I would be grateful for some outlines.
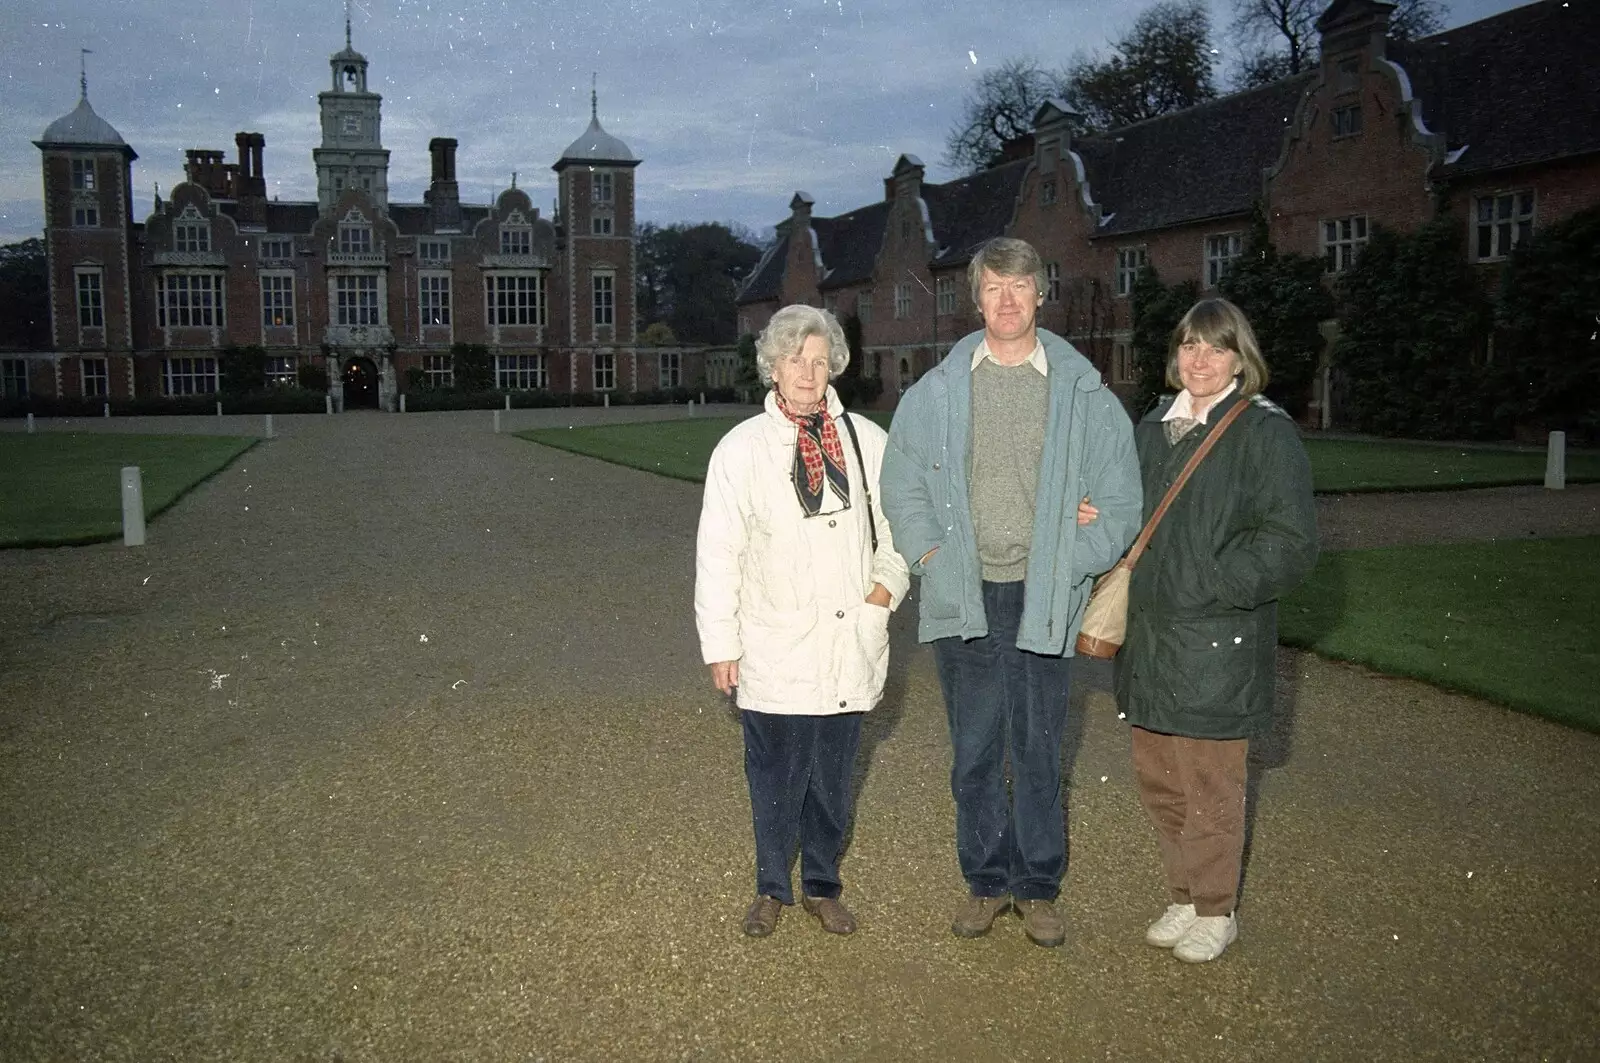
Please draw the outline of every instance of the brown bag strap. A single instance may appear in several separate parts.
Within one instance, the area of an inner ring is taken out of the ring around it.
[[[1157,526],[1180,491],[1203,459],[1229,426],[1250,403],[1249,398],[1245,397],[1235,403],[1200,444],[1185,465],[1144,527],[1120,565],[1131,570],[1145,549]]]

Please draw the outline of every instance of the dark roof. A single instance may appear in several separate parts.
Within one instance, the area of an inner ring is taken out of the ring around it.
[[[270,201],[267,205],[265,228],[267,232],[277,234],[309,234],[319,217],[319,205],[315,202],[288,202]],[[388,207],[388,215],[397,226],[400,234],[405,236],[426,235],[433,232],[431,207],[424,204],[391,203]],[[477,223],[490,214],[488,206],[461,204],[461,232],[470,232]],[[234,200],[222,200],[217,202],[220,210],[231,217],[237,215],[238,203]]]
[[[1451,174],[1474,173],[1600,151],[1600,78],[1596,74],[1594,46],[1600,39],[1600,3],[1546,0],[1406,44],[1390,44],[1389,55],[1407,74],[1429,131],[1444,135],[1448,151],[1466,150],[1445,171]]]
[[[1003,234],[1014,213],[1017,195],[1029,160],[1021,158],[942,185],[923,185],[922,196],[927,203],[937,247],[930,265],[934,269],[965,264],[980,245],[992,238]]]
[[[833,218],[813,220],[813,228],[817,233],[826,275],[818,288],[835,289],[870,280],[882,242],[889,211],[889,202],[880,201]]]
[[[1318,75],[1312,70],[1274,83],[1074,142],[1073,147],[1084,162],[1090,195],[1108,217],[1096,235],[1130,233],[1248,212],[1263,193],[1264,170],[1276,162],[1300,97]]]
[[[740,304],[779,298],[781,290],[782,275],[787,256],[789,239],[787,231],[780,230],[778,238],[765,254],[743,286],[735,301]]]

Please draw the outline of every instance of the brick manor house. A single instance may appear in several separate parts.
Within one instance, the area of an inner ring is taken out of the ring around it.
[[[1150,262],[1166,284],[1189,279],[1212,290],[1242,250],[1252,212],[1260,206],[1277,249],[1322,256],[1330,279],[1353,262],[1374,225],[1409,231],[1445,207],[1465,226],[1470,260],[1491,272],[1533,231],[1600,201],[1600,82],[1592,46],[1600,37],[1600,1],[1546,0],[1406,44],[1385,39],[1392,5],[1374,0],[1335,0],[1319,18],[1320,62],[1297,76],[1102,134],[1077,137],[1065,104],[1047,103],[1037,111],[1032,135],[1008,147],[1009,158],[977,174],[943,184],[927,183],[920,159],[903,154],[884,183],[884,199],[831,217],[818,216],[811,196],[797,191],[772,247],[739,294],[739,332],[758,331],[779,306],[801,301],[860,318],[865,374],[884,381],[884,406],[943,357],[952,341],[980,327],[964,272],[977,245],[1000,234],[1028,239],[1046,261],[1047,289],[1039,324],[1070,339],[1126,397],[1134,385],[1130,292],[1139,269]],[[1324,374],[1313,397],[1311,416],[1327,422]]]
[[[601,129],[592,98],[591,124],[556,160],[557,207],[547,218],[515,180],[487,206],[461,202],[456,176],[456,139],[431,140],[432,175],[421,204],[391,201],[387,151],[380,136],[381,95],[368,90],[368,60],[351,47],[347,22],[345,49],[331,56],[331,87],[319,93],[321,145],[312,151],[318,184],[314,203],[267,199],[261,134],[240,132],[236,164],[211,149],[188,151],[184,178],[141,224],[132,220],[131,164],[137,154],[84,97],[35,142],[42,155],[53,350],[4,357],[7,395],[136,397],[217,392],[220,349],[231,345],[263,347],[270,382],[292,382],[305,364],[326,368],[330,393],[339,403],[394,409],[410,378],[438,385],[452,384],[452,344],[486,344],[497,387],[561,392],[646,391],[681,383],[680,354],[636,349],[634,203],[635,158],[625,143]]]

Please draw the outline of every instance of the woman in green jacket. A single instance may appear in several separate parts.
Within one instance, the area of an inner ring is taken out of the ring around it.
[[[1243,856],[1247,742],[1269,725],[1274,701],[1277,600],[1309,573],[1318,551],[1310,465],[1293,419],[1260,394],[1269,376],[1251,326],[1237,306],[1213,297],[1194,304],[1171,336],[1165,381],[1180,392],[1163,399],[1135,428],[1147,520],[1191,454],[1233,405],[1247,404],[1178,494],[1132,574],[1126,640],[1116,668],[1116,698],[1132,729],[1133,763],[1143,804],[1154,825],[1170,892],[1170,906],[1146,931],[1146,941],[1188,962],[1206,962],[1220,956],[1239,934],[1235,906]]]

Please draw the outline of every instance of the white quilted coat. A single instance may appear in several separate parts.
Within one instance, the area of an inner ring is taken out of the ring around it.
[[[842,420],[837,425],[849,472],[851,508],[828,514],[839,500],[825,489],[822,515],[805,517],[792,482],[797,431],[768,394],[765,412],[736,425],[716,446],[708,468],[697,543],[696,621],[704,662],[739,661],[738,706],[743,709],[776,714],[832,714],[870,710],[882,697],[888,658],[887,618],[909,589],[909,572],[895,549],[876,493],[886,433],[868,419],[852,416],[873,493],[879,547],[874,555],[868,535],[862,471]],[[891,610],[865,603],[864,597],[876,581],[892,594]],[[841,418],[844,410],[831,386],[826,399],[833,418]]]

